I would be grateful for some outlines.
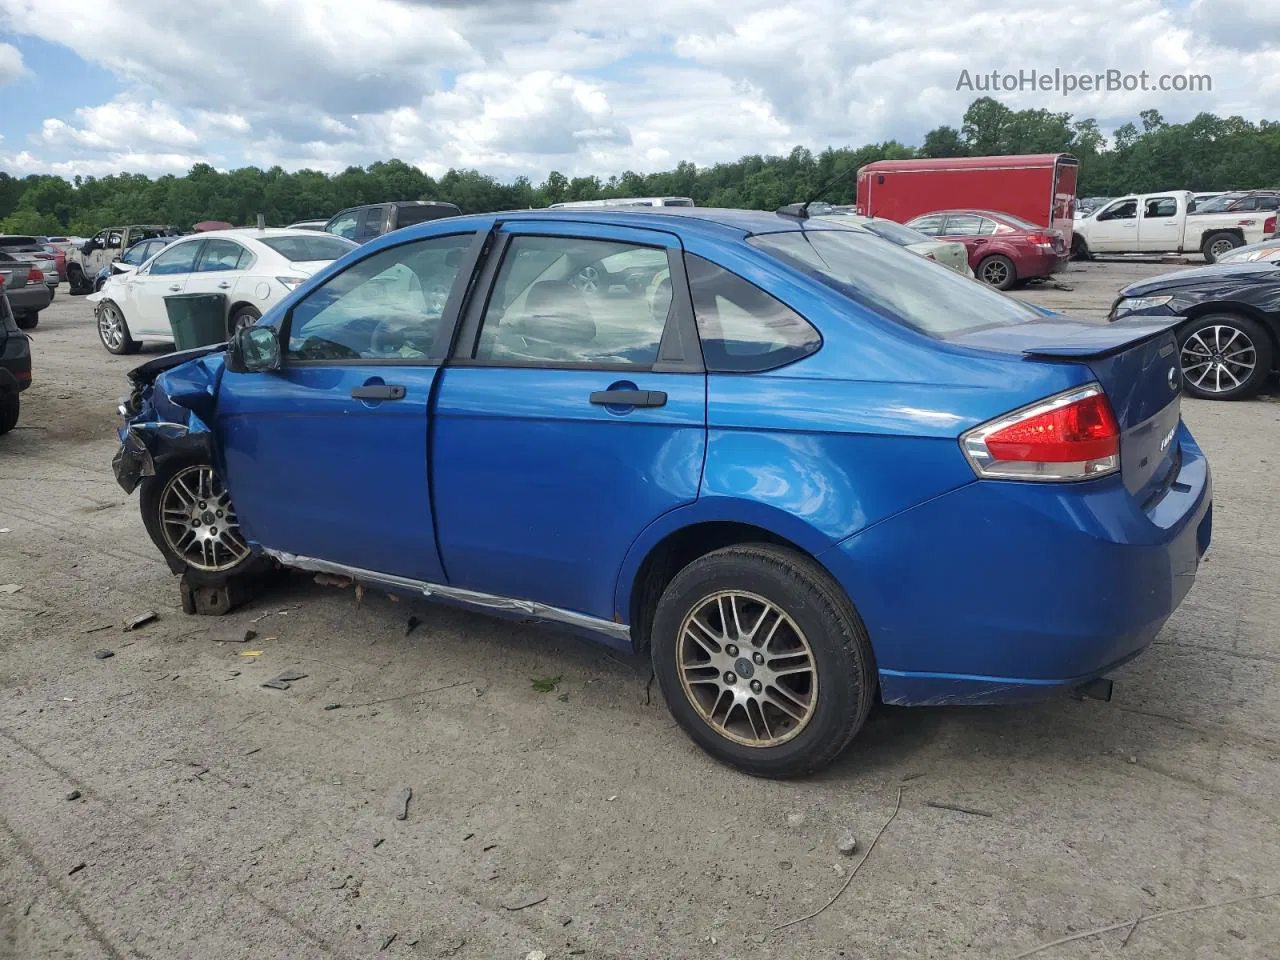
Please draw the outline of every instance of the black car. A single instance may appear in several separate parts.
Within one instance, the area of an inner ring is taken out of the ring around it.
[[[1280,249],[1268,260],[1225,263],[1161,275],[1126,286],[1112,307],[1108,318],[1113,321],[1139,316],[1184,316],[1188,319],[1176,329],[1184,387],[1189,395],[1206,399],[1229,400],[1245,399],[1257,393],[1274,370],[1280,348]]]
[[[420,200],[370,204],[344,209],[332,217],[324,227],[327,232],[361,243],[403,227],[432,220],[461,215],[460,208],[452,203]]]
[[[28,336],[19,329],[7,296],[0,285],[0,436],[15,428],[19,418],[20,394],[31,384],[31,363],[30,342]]]

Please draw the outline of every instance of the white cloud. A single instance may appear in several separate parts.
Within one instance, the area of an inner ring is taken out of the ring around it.
[[[4,85],[15,81],[25,73],[23,57],[20,51],[11,44],[0,42],[0,85]]]
[[[33,139],[31,162],[101,164],[116,156],[161,160],[212,155],[217,165],[310,166],[330,171],[395,155],[437,174],[452,166],[475,166],[500,176],[597,173],[660,169],[686,158],[705,165],[751,153],[783,153],[798,142],[814,148],[897,138],[913,144],[938,123],[956,124],[976,93],[955,90],[960,70],[1105,72],[1209,73],[1212,93],[1001,93],[999,98],[1015,108],[1040,107],[1098,118],[1105,129],[1153,108],[1178,121],[1205,110],[1260,119],[1280,105],[1280,22],[1273,8],[1243,0],[1076,0],[1068,7],[1045,0],[994,8],[985,0],[948,0],[944,14],[868,0],[648,0],[242,0],[102,0],[60,7],[59,17],[47,17],[47,0],[0,0],[0,27],[61,44],[121,77],[128,92],[107,104],[80,109],[72,120],[48,119]]]

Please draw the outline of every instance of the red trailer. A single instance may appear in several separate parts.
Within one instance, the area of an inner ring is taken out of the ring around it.
[[[876,161],[859,169],[857,183],[857,213],[867,216],[882,217],[902,223],[924,214],[947,209],[982,209],[1008,213],[1037,225],[1058,229],[1070,249],[1078,167],[1078,160],[1069,154],[1023,155]]]

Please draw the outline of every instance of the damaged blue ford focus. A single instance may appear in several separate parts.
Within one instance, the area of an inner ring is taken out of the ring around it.
[[[114,470],[126,492],[139,488],[143,524],[173,571],[206,586],[257,577],[270,566],[336,573],[377,587],[564,625],[628,650],[647,650],[670,711],[692,739],[713,756],[756,776],[791,777],[822,769],[849,745],[877,698],[889,704],[1012,703],[1088,688],[1146,648],[1191,587],[1211,533],[1211,470],[1180,415],[1181,384],[1172,317],[1097,325],[1046,314],[868,234],[794,211],[663,210],[529,211],[450,218],[400,230],[351,252],[305,282],[228,344],[156,359],[134,371]]]

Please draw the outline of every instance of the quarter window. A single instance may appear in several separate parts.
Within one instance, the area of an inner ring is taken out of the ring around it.
[[[508,245],[482,323],[474,358],[500,364],[536,365],[633,366],[647,369],[655,362],[672,300],[666,249],[618,242],[560,237],[515,236]]]
[[[220,238],[214,238],[207,241],[198,261],[196,270],[200,272],[227,271],[240,269],[247,265],[251,258],[247,250],[235,242]]]
[[[193,271],[196,255],[204,241],[193,241],[173,245],[156,258],[150,269],[151,275],[161,275],[189,273]]]
[[[782,366],[815,352],[821,345],[821,336],[806,320],[772,296],[734,273],[695,255],[685,255],[685,261],[706,369],[713,372],[758,372]]]
[[[318,288],[293,308],[289,325],[287,357],[294,361],[425,360],[438,334],[444,309],[474,234],[463,234],[425,239],[388,248],[353,265]]]

